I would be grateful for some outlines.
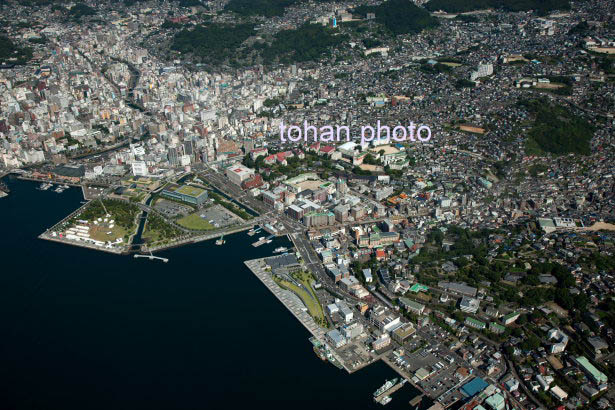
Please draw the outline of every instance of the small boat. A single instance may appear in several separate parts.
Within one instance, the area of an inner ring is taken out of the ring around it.
[[[274,250],[274,253],[283,253],[287,251],[289,249],[285,247],[279,247]]]
[[[391,389],[398,383],[399,379],[400,378],[393,378],[395,379],[385,381],[385,383],[378,389],[373,393],[374,398],[376,398],[384,393],[385,393]]]
[[[251,236],[252,236],[261,231],[262,229],[261,227],[257,227],[255,228],[254,228],[248,231],[248,235]]]
[[[385,396],[380,400],[380,404],[384,406],[385,405],[386,405],[392,401],[392,399],[389,395]]]

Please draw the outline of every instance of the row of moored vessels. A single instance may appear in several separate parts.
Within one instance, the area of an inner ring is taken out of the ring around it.
[[[53,187],[53,184],[51,183],[41,183],[41,184],[39,187],[40,190],[44,190],[44,191],[48,190]],[[70,187],[67,185],[58,185],[58,186],[54,191],[57,193],[61,193]]]
[[[388,380],[378,389],[373,393],[374,400],[382,405],[385,405],[392,401],[391,396],[387,393],[398,390],[408,381],[405,379],[395,378],[394,379]]]

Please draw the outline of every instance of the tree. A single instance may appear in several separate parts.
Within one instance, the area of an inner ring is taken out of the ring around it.
[[[521,348],[525,351],[529,351],[537,349],[540,345],[540,341],[537,337],[532,334],[531,333],[521,344]]]
[[[430,15],[426,10],[417,6],[413,3],[405,0],[390,0],[377,6],[359,6],[353,10],[358,14],[365,15],[368,13],[375,13],[377,22],[381,24],[390,32],[395,35],[414,33],[418,33],[425,29],[438,26],[439,24],[438,20]]]

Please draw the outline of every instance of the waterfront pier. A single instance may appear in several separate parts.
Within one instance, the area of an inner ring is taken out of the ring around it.
[[[325,330],[316,324],[311,316],[305,311],[305,307],[294,299],[289,297],[287,292],[278,286],[274,281],[269,273],[265,271],[264,259],[257,259],[244,262],[245,264],[263,283],[287,308],[306,328],[310,333],[320,341],[324,340]]]
[[[165,258],[152,255],[148,255],[136,254],[135,253],[134,258],[146,258],[152,260],[160,260],[164,262],[165,263],[166,263],[170,260],[167,258]]]
[[[391,395],[400,389],[405,385],[405,382],[402,381],[402,382],[395,384],[393,387],[386,391],[382,393],[378,396],[373,399],[377,402],[380,403],[385,396],[389,396]]]

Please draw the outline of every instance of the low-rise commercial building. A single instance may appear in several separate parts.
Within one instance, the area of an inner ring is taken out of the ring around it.
[[[604,373],[600,371],[584,356],[579,356],[574,359],[579,366],[587,375],[594,383],[599,384],[605,383],[608,381],[608,377]]]
[[[415,332],[416,330],[412,323],[408,322],[409,323],[404,323],[400,326],[396,328],[393,332],[391,332],[392,339],[401,344],[405,343]]]
[[[486,324],[483,322],[473,318],[469,317],[467,317],[464,323],[468,326],[472,327],[473,328],[481,330],[486,328]]]
[[[255,174],[254,170],[240,164],[236,164],[226,169],[226,175],[232,183],[241,186],[242,182],[253,176]]]
[[[402,297],[398,299],[400,304],[403,307],[408,311],[417,315],[421,315],[424,311],[425,307],[426,306],[422,304],[414,301],[407,298]]]
[[[200,206],[204,204],[208,197],[207,192],[205,189],[193,186],[185,185],[169,184],[162,190],[161,195],[165,197],[187,203],[194,205]]]

